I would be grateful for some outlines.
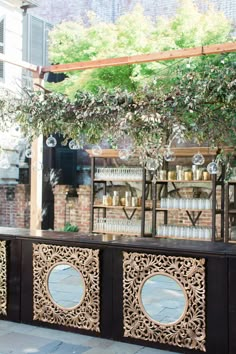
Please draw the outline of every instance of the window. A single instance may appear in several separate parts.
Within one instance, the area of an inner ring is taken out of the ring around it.
[[[0,18],[0,53],[4,54],[4,41],[5,37],[4,30],[4,19],[2,18]],[[3,80],[4,78],[4,64],[1,60],[0,62],[0,80]]]
[[[23,60],[24,60],[33,64],[43,66],[48,64],[48,32],[52,29],[52,25],[36,17],[29,14],[25,14],[23,20]],[[27,71],[23,71],[23,86],[31,86],[32,80],[30,73]]]

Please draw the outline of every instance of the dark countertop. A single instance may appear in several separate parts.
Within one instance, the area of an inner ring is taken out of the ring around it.
[[[5,239],[19,239],[40,242],[48,241],[67,242],[68,245],[72,243],[97,245],[101,247],[101,246],[117,248],[129,248],[137,250],[144,250],[177,251],[181,253],[216,254],[221,255],[236,255],[236,244],[226,244],[222,242],[193,241],[172,239],[144,238],[127,236],[94,234],[85,233],[53,231],[35,230],[4,227],[0,227],[0,238]]]

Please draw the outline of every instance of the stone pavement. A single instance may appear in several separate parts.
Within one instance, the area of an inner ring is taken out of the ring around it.
[[[172,354],[179,354],[176,352],[171,352],[130,344],[78,334],[51,329],[4,321],[0,321],[0,354],[25,354],[29,353],[44,354]]]

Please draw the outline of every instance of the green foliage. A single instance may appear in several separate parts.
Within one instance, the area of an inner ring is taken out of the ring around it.
[[[77,225],[73,225],[68,222],[67,222],[64,227],[61,231],[68,232],[78,232],[79,230],[78,226]]]
[[[221,147],[225,145],[234,146],[236,142],[236,79],[235,75],[236,61],[236,53],[206,56],[187,59],[148,63],[140,65],[130,65],[69,73],[68,79],[59,85],[52,85],[60,91],[50,93],[27,91],[21,101],[4,96],[0,98],[0,105],[5,117],[12,117],[12,111],[29,140],[41,134],[45,136],[55,133],[62,134],[67,142],[70,138],[78,140],[86,138],[86,143],[98,143],[105,137],[115,142],[127,136],[132,140],[135,149],[145,150],[146,156],[158,156],[161,147],[174,141],[191,140],[197,143],[208,142],[209,146]],[[185,0],[175,17],[169,20],[162,19],[154,23],[144,16],[142,8],[138,7],[130,14],[121,17],[116,24],[97,23],[95,18],[91,16],[91,27],[86,27],[78,23],[63,23],[56,28],[51,37],[52,61],[63,63],[143,53],[223,42],[229,40],[230,26],[224,15],[210,8],[203,15],[190,0]]]
[[[65,63],[126,56],[138,54],[205,45],[215,43],[221,43],[230,40],[231,25],[222,13],[215,10],[210,6],[206,12],[201,13],[191,0],[184,0],[174,17],[170,19],[159,19],[155,22],[144,15],[142,7],[138,5],[133,11],[120,17],[114,25],[96,21],[95,16],[90,15],[91,25],[87,27],[81,23],[65,22],[55,27],[50,36],[50,53],[51,61],[55,63]],[[147,84],[155,77],[160,83],[164,81],[167,88],[175,79],[177,74],[176,67],[185,68],[189,60],[181,60],[176,63],[171,61],[155,63],[155,62],[136,65],[102,68],[68,73],[68,78],[61,83],[48,85],[52,89],[73,97],[78,89],[97,93],[101,87],[106,89],[117,88],[133,91]],[[199,65],[198,59],[191,60]]]

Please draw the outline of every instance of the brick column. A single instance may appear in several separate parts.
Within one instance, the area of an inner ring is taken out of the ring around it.
[[[57,230],[64,228],[66,221],[66,213],[67,195],[69,190],[69,186],[67,185],[56,185],[53,190],[54,196],[54,229]]]
[[[22,228],[29,228],[30,222],[30,186],[27,184],[19,184],[15,186],[15,202],[16,206],[15,221],[15,227]]]
[[[91,215],[90,216],[91,196],[91,187],[87,185],[82,185],[77,189],[78,199],[78,222],[79,232],[89,232],[89,226]]]

